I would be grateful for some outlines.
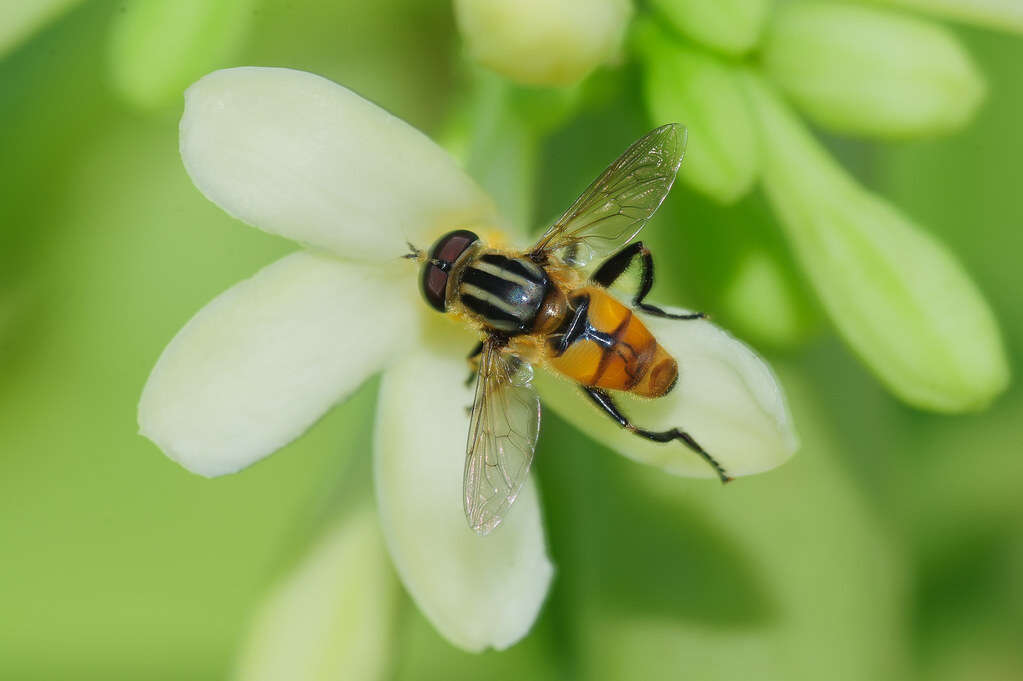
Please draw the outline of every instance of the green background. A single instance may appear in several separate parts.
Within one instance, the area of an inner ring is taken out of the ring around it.
[[[0,60],[0,622],[0,679],[220,679],[229,676],[249,619],[262,598],[352,495],[366,493],[361,465],[369,455],[374,382],[277,455],[238,475],[211,481],[188,474],[135,432],[137,397],[161,349],[188,318],[214,295],[294,247],[230,219],[192,187],[176,150],[181,103],[141,112],[117,99],[109,84],[109,35],[119,2],[85,1]],[[465,654],[444,643],[406,598],[393,646],[396,679],[1023,679],[1023,393],[1016,384],[985,413],[951,417],[914,411],[893,399],[830,332],[803,283],[805,334],[797,347],[762,347],[786,385],[804,446],[794,460],[774,472],[738,482],[725,494],[710,481],[672,479],[620,457],[552,416],[546,422],[537,461],[557,579],[538,624],[523,642],[506,653]],[[831,138],[827,143],[867,186],[888,197],[950,245],[983,290],[1001,323],[1013,367],[1023,358],[1023,199],[1019,171],[1023,150],[1023,39],[956,28],[989,79],[990,97],[974,122],[962,133],[936,141],[879,145]],[[303,68],[343,83],[431,134],[440,135],[458,100],[460,43],[446,2],[326,3],[268,0],[256,4],[242,52],[217,65],[256,64]],[[661,278],[654,298],[712,312],[749,244],[767,244],[791,268],[779,231],[759,194],[725,209],[679,185],[648,232],[656,247]],[[559,212],[604,164],[647,128],[632,68],[597,74],[580,113],[554,130],[539,148],[533,221]]]

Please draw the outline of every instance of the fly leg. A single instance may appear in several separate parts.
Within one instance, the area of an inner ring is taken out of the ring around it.
[[[479,341],[470,352],[467,357],[467,361],[470,367],[470,372],[465,382],[465,386],[469,386],[473,384],[477,376],[480,357],[484,346],[484,341]]]
[[[583,386],[583,390],[591,400],[619,425],[632,433],[649,440],[662,443],[677,440],[702,457],[715,471],[723,484],[732,480],[723,467],[686,432],[678,428],[674,428],[663,431],[652,431],[636,427],[629,420],[620,410],[608,393],[602,389]]]
[[[633,300],[634,306],[654,316],[670,319],[685,320],[702,319],[707,316],[703,313],[672,314],[644,301],[654,282],[654,267],[651,253],[640,240],[630,244],[613,255],[603,262],[591,276],[589,280],[606,288],[612,284],[625,272],[636,257],[641,257],[641,281],[639,289]]]

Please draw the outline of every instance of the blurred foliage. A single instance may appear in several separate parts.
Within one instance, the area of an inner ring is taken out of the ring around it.
[[[653,298],[710,311],[718,321],[769,352],[789,389],[804,446],[783,469],[720,488],[712,482],[671,479],[621,458],[553,417],[547,420],[537,461],[557,578],[540,620],[530,636],[507,652],[471,656],[446,644],[404,596],[393,652],[393,679],[426,679],[841,678],[956,680],[1023,678],[1019,634],[1023,629],[1022,391],[1016,383],[988,412],[951,418],[918,412],[895,401],[830,335],[759,192],[725,208],[680,185],[643,236],[655,249],[660,278]],[[376,385],[371,384],[282,453],[236,476],[211,481],[189,475],[135,433],[135,404],[151,365],[181,324],[215,294],[293,247],[230,219],[193,189],[176,154],[180,100],[141,114],[113,93],[108,58],[110,31],[122,2],[93,0],[71,10],[0,58],[0,392],[0,679],[222,679],[229,675],[250,621],[268,591],[364,490],[357,485],[368,456]],[[970,127],[950,138],[893,145],[827,141],[865,186],[889,196],[957,253],[989,299],[1002,325],[1012,365],[1023,359],[1022,193],[1018,192],[1023,46],[1019,37],[956,28],[987,78],[989,97]],[[251,63],[304,68],[344,83],[430,133],[441,134],[450,110],[464,105],[452,8],[445,2],[318,3],[311,0],[264,0],[255,5],[246,43],[212,67]],[[515,210],[536,225],[561,212],[601,167],[647,128],[639,73],[629,66],[596,72],[560,114],[541,92],[511,94],[542,123],[520,147],[508,144],[502,125],[467,147],[470,167],[507,168],[491,150],[502,141],[508,154],[530,150],[517,183],[534,197]],[[779,327],[736,312],[765,278],[782,289],[792,322]],[[489,105],[503,112],[506,92],[495,86]],[[494,185],[511,182],[495,170]]]

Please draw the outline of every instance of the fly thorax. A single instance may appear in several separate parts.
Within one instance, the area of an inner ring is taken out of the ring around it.
[[[460,274],[458,285],[458,297],[463,306],[478,317],[486,325],[505,334],[514,335],[531,331],[551,287],[549,277],[543,268],[527,258],[511,257],[488,251],[480,255],[467,264]]]

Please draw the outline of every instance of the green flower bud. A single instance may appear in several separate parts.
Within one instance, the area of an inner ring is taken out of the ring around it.
[[[961,128],[971,119],[985,95],[985,81],[957,39],[946,29],[926,21],[868,7],[827,3],[793,3],[780,6],[767,30],[763,48],[763,64],[768,74],[811,119],[825,127],[839,132],[889,138],[942,134]]]
[[[281,679],[373,681],[387,678],[393,653],[396,605],[399,589],[379,528],[376,515],[368,510],[360,510],[341,523],[322,539],[311,554],[272,593],[258,612],[242,650],[235,678],[239,681],[277,681]]]
[[[184,89],[205,73],[223,65],[241,45],[249,27],[254,0],[145,0],[128,3],[126,10],[115,18],[110,41],[110,65],[113,84],[118,93],[134,105],[144,108],[154,108],[180,102]]]
[[[762,129],[763,184],[800,261],[839,333],[898,398],[921,408],[951,412],[982,408],[1006,387],[1010,376],[997,322],[980,292],[952,255],[938,242],[887,202],[862,188],[835,163],[764,81],[751,74],[745,79]]]
[[[876,2],[909,8],[947,18],[975,24],[991,28],[1023,33],[1023,3],[1018,0],[872,0]]]
[[[460,105],[455,107],[443,138],[444,147],[459,159],[466,170],[494,200],[502,217],[510,222],[505,228],[525,230],[532,225],[537,159],[537,135],[521,113],[518,98],[520,88],[491,72],[475,69]],[[555,94],[565,91],[548,89],[553,104]]]
[[[5,2],[0,9],[0,56],[4,55],[30,36],[37,30],[69,9],[82,0],[33,0],[25,1]]]
[[[742,337],[776,348],[790,348],[804,341],[809,334],[811,323],[802,307],[798,293],[794,291],[792,279],[773,254],[764,250],[749,253],[742,259],[732,281],[722,293],[721,300],[722,312],[734,323],[735,329]]]
[[[688,37],[709,47],[734,55],[745,53],[755,46],[759,40],[765,18],[771,6],[770,0],[651,0],[650,4],[664,16],[675,28]]]
[[[757,143],[748,102],[742,88],[737,71],[706,52],[679,44],[657,31],[644,29],[636,34],[636,46],[644,55],[644,91],[646,104],[654,123],[682,122],[688,129],[688,149],[679,177],[689,185],[723,203],[733,202],[748,192],[758,173]]]
[[[617,52],[632,9],[629,0],[455,0],[456,18],[469,52],[480,63],[517,82],[535,85],[569,85],[578,81],[599,65],[613,58]]]

